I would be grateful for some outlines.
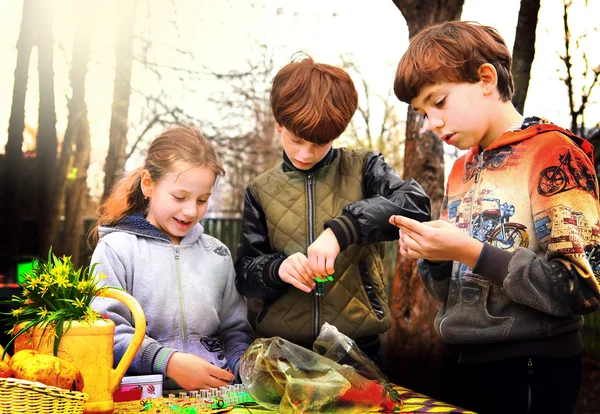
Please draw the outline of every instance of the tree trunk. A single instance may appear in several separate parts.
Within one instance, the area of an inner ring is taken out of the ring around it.
[[[89,128],[89,124],[87,116],[87,111],[84,104],[83,112],[80,115],[77,130],[76,129],[75,152],[77,155],[74,159],[72,173],[67,185],[65,197],[65,226],[64,249],[67,254],[72,256],[72,262],[78,266],[85,265],[86,258],[79,258],[80,244],[82,242],[83,222],[82,210],[88,198],[89,190],[87,183],[87,172],[90,164],[91,152],[91,148]]]
[[[462,11],[464,0],[392,0],[398,9],[402,12],[409,30],[409,39],[421,30],[429,26],[446,21],[456,20],[460,19]]]
[[[540,0],[522,0],[519,13],[514,45],[513,48],[513,60],[512,73],[514,82],[515,90],[512,101],[519,113],[523,114],[525,102],[529,84],[531,67],[535,52],[536,31],[540,6]]]
[[[433,328],[433,322],[440,305],[426,292],[418,274],[416,260],[404,258],[399,254],[391,295],[392,327],[387,336],[386,356],[388,376],[394,382],[434,397],[439,396],[439,376],[441,357],[441,342]],[[423,119],[409,107],[407,117],[403,178],[415,178],[431,198],[433,219],[438,218],[444,192],[444,168],[442,143],[431,131],[423,132]],[[410,38],[427,26],[449,20],[459,19],[462,12],[463,0],[429,0],[425,1],[409,0],[393,0],[404,16],[408,25]]]
[[[0,252],[0,273],[8,274],[18,253],[21,239],[21,227],[22,217],[19,207],[22,193],[19,187],[19,172],[24,171],[22,146],[23,142],[23,134],[25,127],[25,102],[28,80],[28,73],[31,53],[34,40],[35,18],[35,4],[30,0],[24,0],[23,5],[22,20],[19,37],[17,43],[17,58],[11,110],[8,131],[8,138],[5,148],[5,172],[2,178],[2,188],[0,192],[2,203],[0,222],[4,235],[1,239]]]
[[[109,137],[109,147],[104,169],[105,170],[103,200],[107,198],[114,184],[123,173],[126,156],[126,150],[128,126],[128,115],[131,90],[131,81],[133,61],[133,42],[137,0],[132,0],[123,3],[123,9],[119,16],[116,50],[115,74],[112,109]]]
[[[39,224],[40,244],[38,254],[43,255],[49,247],[51,242],[50,228],[51,218],[47,213],[47,206],[52,205],[56,172],[57,154],[57,147],[56,116],[54,90],[53,45],[52,1],[44,0],[36,3],[39,14],[37,44],[38,50],[39,96],[39,116],[36,153],[37,173],[37,188],[38,200],[36,216]]]
[[[70,167],[78,168],[82,163],[81,159],[89,158],[89,154],[82,153],[80,147],[74,152],[74,144],[78,147],[81,140],[89,139],[89,126],[87,118],[87,110],[85,100],[85,82],[90,54],[91,32],[88,26],[88,18],[92,16],[89,12],[90,1],[85,1],[78,4],[79,9],[77,13],[78,18],[73,40],[73,56],[70,74],[70,80],[72,95],[68,103],[69,112],[67,126],[61,147],[61,151],[57,171],[53,202],[48,210],[51,225],[50,232],[57,253],[71,255],[76,253],[66,247],[72,243],[65,243],[66,230],[62,239],[59,236],[59,224],[65,198],[65,191],[67,184],[67,178],[70,174]],[[65,212],[66,221],[71,219]],[[73,159],[73,153],[77,155],[74,163]]]

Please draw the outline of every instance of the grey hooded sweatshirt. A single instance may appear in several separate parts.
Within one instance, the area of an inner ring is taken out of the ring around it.
[[[167,363],[172,354],[178,351],[198,355],[220,368],[231,368],[237,377],[239,359],[252,340],[252,330],[248,322],[245,299],[238,293],[235,284],[235,273],[230,253],[226,246],[216,239],[203,233],[203,228],[199,223],[181,240],[180,245],[174,245],[167,236],[147,221],[141,213],[124,218],[116,227],[99,227],[100,239],[92,257],[91,263],[98,263],[95,272],[106,276],[101,283],[122,288],[134,297],[143,308],[147,321],[146,336],[129,369],[128,374],[166,374]],[[116,325],[114,344],[115,365],[121,360],[133,336],[134,330],[132,316],[126,307],[115,299],[97,298],[91,303],[94,309],[110,318]]]

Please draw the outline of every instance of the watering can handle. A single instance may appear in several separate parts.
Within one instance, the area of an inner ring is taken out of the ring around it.
[[[144,339],[146,331],[146,319],[142,308],[135,298],[126,292],[121,290],[113,289],[109,288],[103,292],[102,297],[118,300],[124,304],[130,311],[133,317],[133,321],[135,328],[134,335],[126,351],[115,369],[111,370],[109,389],[114,392],[117,388],[139,349]]]

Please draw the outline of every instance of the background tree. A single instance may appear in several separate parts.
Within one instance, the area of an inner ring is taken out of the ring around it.
[[[62,252],[72,256],[72,262],[81,265],[86,264],[79,256],[83,230],[83,216],[82,211],[89,194],[89,189],[87,183],[87,172],[89,167],[91,154],[91,147],[88,114],[85,98],[85,83],[89,59],[92,34],[86,24],[93,16],[94,7],[91,0],[80,1],[76,3],[77,18],[73,41],[73,54],[70,76],[72,95],[68,103],[69,113],[67,127],[63,141],[59,166],[60,170],[58,177],[61,183],[56,185],[57,195],[61,195],[60,200],[54,205],[64,205],[64,237],[61,244]],[[58,223],[58,218],[53,222]]]
[[[34,0],[23,1],[22,18],[17,46],[17,60],[15,70],[12,103],[8,131],[8,138],[5,148],[5,165],[1,191],[2,207],[2,215],[0,221],[5,233],[11,237],[1,237],[0,272],[7,272],[12,264],[12,261],[18,252],[21,240],[21,233],[22,211],[19,207],[21,203],[21,193],[19,183],[23,180],[18,177],[25,170],[23,160],[23,135],[25,128],[25,103],[28,81],[28,73],[32,49],[34,45],[34,33],[36,25],[36,9]]]
[[[391,380],[432,396],[438,395],[438,376],[441,353],[440,341],[433,328],[433,322],[440,305],[425,291],[417,271],[416,261],[399,256],[391,293],[392,327],[387,336],[387,364]],[[403,178],[416,178],[432,200],[432,219],[438,219],[444,191],[444,171],[443,148],[442,141],[429,131],[422,133],[425,120],[409,107],[407,115]],[[462,12],[463,0],[392,0],[405,18],[411,38],[425,27],[445,21],[459,19]]]
[[[55,196],[48,208],[46,213],[50,218],[50,233],[53,241],[54,251],[58,254],[73,254],[72,261],[78,263],[76,253],[79,249],[74,246],[70,238],[72,223],[81,221],[81,213],[72,197],[68,197],[69,206],[65,207],[65,191],[69,182],[69,190],[72,191],[74,175],[86,174],[85,159],[89,159],[90,155],[89,142],[89,124],[87,116],[87,108],[85,100],[85,84],[89,59],[91,50],[90,46],[92,34],[88,27],[93,8],[90,0],[76,2],[76,24],[73,34],[72,59],[70,71],[70,78],[71,96],[67,101],[68,115],[67,125],[61,146],[57,169],[54,191]],[[59,237],[62,212],[65,217],[65,225],[63,237]],[[84,197],[90,192],[84,180],[85,186],[78,189]],[[87,148],[82,142],[87,134]],[[79,236],[74,238],[79,241]]]
[[[278,69],[274,61],[274,52],[265,45],[260,43],[257,47],[256,59],[248,59],[245,70],[236,70],[220,73],[207,69],[208,74],[222,82],[223,86],[220,92],[211,97],[210,101],[214,103],[221,118],[218,123],[207,121],[203,123],[205,131],[213,137],[227,170],[221,204],[228,207],[221,209],[221,214],[238,216],[242,214],[245,189],[252,178],[272,167],[281,160],[282,149],[279,137],[275,132],[274,120],[270,104],[270,96],[271,82]]]
[[[600,175],[600,121],[591,127],[586,126],[585,115],[593,92],[600,79],[600,61],[593,64],[589,61],[588,53],[581,47],[581,43],[585,40],[587,33],[576,39],[572,38],[570,27],[569,12],[573,4],[572,0],[563,0],[563,20],[565,48],[561,58],[565,66],[565,74],[562,79],[567,87],[571,123],[570,127],[571,131],[589,140],[595,147],[595,162],[596,174]],[[578,60],[572,53],[577,53]],[[577,84],[581,85],[578,93]]]
[[[133,48],[137,6],[137,0],[130,0],[122,3],[122,9],[118,12],[117,41],[115,52],[115,73],[112,110],[109,135],[109,147],[104,168],[104,190],[102,200],[106,199],[114,183],[122,175],[126,159],[127,134],[129,129],[128,122],[129,108],[131,93],[131,82],[133,63]]]
[[[515,90],[512,101],[519,113],[524,114],[524,106],[529,84],[531,68],[535,52],[536,31],[540,6],[540,0],[522,0],[520,4],[515,40],[513,47],[513,59],[512,74],[514,82]]]
[[[54,196],[53,192],[56,174],[56,168],[58,141],[56,127],[56,114],[54,88],[54,56],[52,4],[52,0],[43,0],[36,3],[40,17],[37,23],[37,30],[36,43],[38,47],[39,101],[37,142],[36,151],[37,204],[38,208],[35,215],[39,224],[39,231],[41,243],[38,249],[39,253],[46,251],[51,244],[51,219],[44,209],[52,203]]]
[[[340,139],[340,143],[352,148],[368,148],[380,152],[385,155],[386,162],[398,171],[402,171],[404,142],[404,120],[400,119],[397,109],[397,100],[390,87],[386,96],[373,92],[370,84],[351,54],[340,56],[343,68],[352,76],[359,95],[359,99],[357,111],[348,128]]]

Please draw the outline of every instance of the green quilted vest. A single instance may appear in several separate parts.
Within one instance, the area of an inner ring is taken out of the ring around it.
[[[315,292],[307,293],[289,285],[284,294],[271,303],[251,303],[250,307],[257,337],[279,336],[306,347],[311,347],[323,323],[327,322],[352,339],[383,333],[390,328],[390,314],[382,278],[383,273],[382,250],[379,244],[360,246],[355,244],[350,246],[336,258],[334,280],[324,284],[324,296],[316,296]],[[255,178],[250,185],[265,213],[269,239],[273,250],[288,256],[297,252],[306,253],[311,240],[316,239],[323,231],[325,222],[339,216],[346,205],[364,198],[362,188],[363,166],[370,151],[364,150],[350,150],[341,148],[333,161],[310,175],[298,171],[284,172],[280,165]]]

